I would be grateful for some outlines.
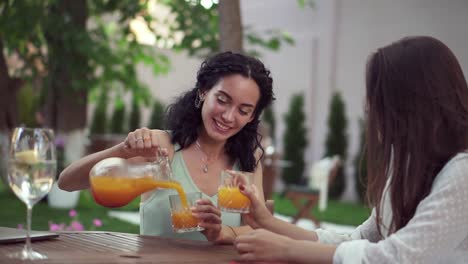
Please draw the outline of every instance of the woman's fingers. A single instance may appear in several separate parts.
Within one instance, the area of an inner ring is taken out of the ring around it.
[[[212,202],[206,199],[202,199],[198,201],[197,202],[197,206],[191,210],[195,213],[198,214],[213,214],[219,217],[221,217],[221,213],[219,209],[214,206]]]
[[[250,245],[247,243],[236,243],[235,246],[238,252],[242,254],[243,253],[247,253],[251,249],[251,245]]]
[[[151,130],[150,133],[151,131],[150,135],[150,139],[152,147],[160,147],[160,141],[158,136],[156,132],[157,131]]]
[[[144,148],[144,142],[142,129],[139,129],[135,130],[133,135],[134,137],[135,146],[137,149],[141,149]]]
[[[221,217],[218,216],[218,215],[210,213],[194,213],[193,215],[201,221],[204,222],[208,222],[216,224],[221,224],[222,222]]]
[[[249,186],[245,185],[241,185],[240,188],[239,188],[242,193],[248,197],[251,202],[252,206],[257,206],[260,202],[258,199],[256,193],[257,195],[258,190],[257,190],[255,185],[253,184]]]
[[[212,223],[208,222],[199,222],[199,226],[204,228],[206,230],[210,230],[214,232],[220,232],[222,228],[221,224]]]
[[[141,129],[142,137],[143,140],[142,141],[144,148],[151,148],[153,144],[152,143],[152,138],[151,134],[152,134],[150,130],[146,128],[142,128],[144,129]]]
[[[144,127],[129,133],[127,137],[124,142],[124,148],[132,152],[137,155],[150,156],[167,155],[168,151],[166,150],[164,151],[160,146],[160,141],[158,137],[158,134],[156,130],[151,130]]]

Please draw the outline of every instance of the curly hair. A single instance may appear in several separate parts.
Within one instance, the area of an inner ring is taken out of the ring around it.
[[[253,113],[255,118],[248,123],[236,134],[228,139],[225,145],[225,151],[232,160],[238,160],[240,164],[240,170],[253,172],[257,166],[259,161],[255,160],[255,151],[260,148],[263,157],[263,149],[260,143],[261,137],[257,131],[260,120],[259,118],[263,110],[275,99],[272,88],[272,84],[273,80],[270,76],[270,71],[266,69],[263,63],[257,59],[241,54],[229,52],[224,52],[213,56],[202,63],[197,75],[197,81],[194,88],[180,96],[173,104],[169,105],[166,115],[166,125],[172,134],[172,144],[178,143],[181,147],[177,151],[181,150],[191,145],[198,137],[198,127],[203,124],[201,113],[201,108],[195,107],[195,101],[199,92],[205,92],[213,88],[223,77],[238,74],[251,79],[257,84],[260,90],[260,98]]]

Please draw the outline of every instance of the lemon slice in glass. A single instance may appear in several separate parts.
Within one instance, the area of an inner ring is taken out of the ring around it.
[[[29,150],[25,151],[17,152],[15,155],[15,159],[18,161],[24,162],[30,164],[36,163],[39,161],[38,156],[36,151],[32,150]]]

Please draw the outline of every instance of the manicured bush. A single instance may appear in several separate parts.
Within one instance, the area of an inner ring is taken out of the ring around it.
[[[348,145],[347,126],[347,120],[345,114],[345,107],[344,102],[339,92],[335,92],[331,99],[328,121],[328,131],[326,139],[325,152],[324,157],[330,157],[335,155],[339,155],[343,163],[341,164],[346,164],[347,149]],[[345,183],[344,166],[341,167],[333,183],[330,187],[329,194],[330,198],[340,198],[345,188]]]
[[[139,128],[140,128],[141,117],[140,106],[135,100],[132,103],[132,107],[131,112],[129,118],[129,131],[133,131]]]
[[[125,105],[122,101],[117,101],[115,105],[115,107],[113,115],[111,119],[111,121],[110,132],[114,134],[122,134],[126,132],[127,130],[125,124]]]
[[[289,109],[285,117],[286,129],[283,140],[284,144],[284,155],[283,159],[291,162],[291,166],[285,167],[282,172],[282,178],[285,184],[300,184],[303,178],[305,164],[304,157],[306,147],[308,143],[306,138],[307,130],[305,126],[304,99],[303,94],[295,94],[291,99]]]
[[[103,90],[103,91],[98,99],[93,115],[93,118],[90,129],[91,134],[103,134],[107,132],[107,112],[108,98],[105,90]]]
[[[165,128],[164,119],[165,107],[163,103],[156,99],[155,99],[153,104],[153,108],[152,111],[148,128],[153,129],[163,129]]]

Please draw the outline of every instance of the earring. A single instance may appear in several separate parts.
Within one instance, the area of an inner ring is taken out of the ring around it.
[[[200,97],[200,93],[197,93],[197,95],[195,99],[195,102],[194,103],[196,108],[199,109],[201,106],[204,100],[204,99],[201,95]]]

